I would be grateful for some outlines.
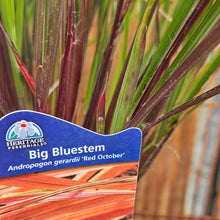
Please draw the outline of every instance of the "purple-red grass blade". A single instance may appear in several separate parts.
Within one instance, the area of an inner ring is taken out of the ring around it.
[[[123,0],[119,0],[118,2],[117,9],[114,22],[111,33],[109,42],[106,49],[102,64],[98,75],[89,106],[85,119],[84,123],[84,127],[89,128],[91,129],[94,125],[95,119],[95,114],[99,99],[104,86],[103,82],[104,82],[107,75],[110,69],[110,67],[114,45],[115,40],[119,30],[121,24],[120,20],[121,12],[123,5]]]
[[[35,109],[38,111],[40,111],[41,95],[42,84],[42,80],[43,74],[42,75],[43,63],[43,51],[42,53],[43,49],[43,37],[44,21],[45,13],[41,13],[43,12],[45,7],[46,7],[46,1],[42,0],[36,1],[36,5],[35,24],[36,30],[34,36],[34,54],[33,71],[33,75],[35,79],[36,85],[35,105]]]
[[[67,97],[65,105],[66,106],[65,111],[64,119],[69,121],[73,121],[72,120],[75,110],[76,104],[80,82],[81,77],[82,73],[83,62],[84,52],[87,35],[84,29],[88,30],[87,22],[85,18],[88,13],[88,0],[81,2],[80,8],[79,25],[78,23],[76,42],[72,41],[72,47],[70,54],[69,78],[69,80],[67,86]],[[74,62],[72,61],[74,58]],[[74,53],[73,51],[74,48]]]
[[[198,96],[183,104],[177,107],[158,119],[151,123],[147,123],[147,124],[143,130],[143,134],[147,133],[147,130],[148,132],[150,128],[167,119],[179,113],[196,105],[197,105],[214,96],[220,94],[220,85],[219,85],[208,91]]]
[[[62,59],[60,78],[59,88],[56,106],[56,110],[55,115],[58,117],[63,118],[64,114],[65,105],[67,97],[67,85],[70,79],[69,78],[69,68],[70,62],[74,62],[71,59],[73,55],[74,51],[75,33],[74,18],[75,0],[71,0],[69,7],[68,18],[68,26],[66,40],[65,51],[63,61]]]
[[[123,19],[125,16],[129,8],[129,7],[133,1],[134,0],[127,0],[124,4],[124,5],[121,12],[120,21],[121,23],[123,20]]]
[[[11,111],[8,106],[6,101],[0,96],[0,117],[4,115],[5,115]]]

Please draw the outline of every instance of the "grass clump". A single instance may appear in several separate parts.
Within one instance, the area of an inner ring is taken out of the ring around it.
[[[204,91],[204,87],[211,76],[216,73],[220,62],[219,44],[220,40],[220,3],[214,0],[187,1],[150,0],[146,1],[127,0],[109,1],[88,0],[82,1],[74,0],[66,1],[52,0],[26,1],[0,0],[0,112],[1,116],[15,110],[24,109],[30,109],[50,114],[71,122],[76,123],[88,129],[104,134],[114,133],[133,126],[141,127],[143,138],[140,171],[140,177],[145,172],[168,138],[176,127],[190,112],[207,99],[220,93],[220,86]]]

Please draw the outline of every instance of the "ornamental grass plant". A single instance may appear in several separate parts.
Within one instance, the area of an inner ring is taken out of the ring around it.
[[[116,0],[107,1],[97,0],[37,0],[0,0],[0,117],[16,110],[27,109],[46,113],[74,123],[101,134],[112,134],[130,127],[138,127],[142,130],[143,136],[139,170],[139,179],[143,176],[177,126],[194,110],[208,99],[220,93],[220,85],[213,88],[208,88],[207,83],[212,76],[216,74],[220,63],[220,2],[216,0]]]

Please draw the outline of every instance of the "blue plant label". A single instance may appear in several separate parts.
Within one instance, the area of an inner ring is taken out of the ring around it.
[[[4,116],[0,121],[0,153],[1,157],[0,164],[0,177],[4,177],[24,174],[51,170],[92,165],[93,165],[128,162],[134,162],[139,160],[140,149],[141,145],[141,131],[137,128],[131,128],[112,135],[101,135],[83,128],[76,125],[49,115],[32,111],[17,111]]]

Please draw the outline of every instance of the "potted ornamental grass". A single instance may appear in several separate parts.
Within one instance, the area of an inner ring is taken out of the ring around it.
[[[144,175],[178,125],[183,121],[198,107],[208,99],[220,93],[220,85],[214,87],[206,86],[210,78],[217,73],[220,62],[220,5],[218,0],[114,0],[108,1],[94,0],[37,0],[0,0],[0,118],[16,110],[31,110],[51,115],[80,126],[103,135],[115,134],[131,127],[138,127],[142,132],[142,140],[138,180]],[[55,209],[44,208],[42,213],[33,205],[29,204],[26,210],[30,214],[25,218],[21,208],[14,203],[13,211],[8,211],[11,219],[17,219],[16,215],[23,219],[28,219],[35,215],[37,219],[55,219],[56,215]],[[24,195],[27,200],[34,192],[27,185],[25,191],[15,191],[16,201],[20,200]],[[32,184],[39,184],[43,191],[51,191],[52,188],[43,187],[47,181],[47,177],[42,175],[33,180]],[[71,213],[70,209],[65,209],[65,201],[59,202],[55,208],[62,207],[65,213]],[[3,184],[9,193],[11,188],[6,184]],[[64,214],[60,219],[72,219]],[[53,190],[59,189],[62,184],[61,177],[60,186],[56,186]],[[124,217],[120,219],[131,219],[131,216]],[[70,172],[65,177],[72,177]],[[18,184],[12,187],[22,187]]]

